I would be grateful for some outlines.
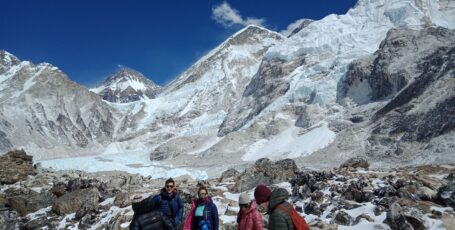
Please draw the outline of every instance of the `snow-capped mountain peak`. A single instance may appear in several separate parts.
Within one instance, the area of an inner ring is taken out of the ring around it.
[[[159,93],[162,88],[139,72],[130,68],[122,67],[114,74],[110,76],[104,81],[95,88],[89,90],[91,91],[100,95],[101,95],[104,100],[112,102],[117,102],[124,103],[146,99],[151,99],[155,97],[157,93]]]
[[[0,50],[0,72],[4,72],[3,71],[6,67],[10,67],[10,66],[19,64],[20,60],[16,57],[8,52],[4,50]]]

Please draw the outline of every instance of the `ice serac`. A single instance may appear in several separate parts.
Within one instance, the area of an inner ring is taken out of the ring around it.
[[[161,87],[157,85],[151,80],[146,77],[141,73],[129,68],[123,67],[114,74],[110,76],[104,81],[95,88],[89,90],[100,95],[102,99],[110,102],[119,103],[127,103],[129,102],[155,98],[157,94],[161,91]]]
[[[38,159],[62,156],[92,153],[101,149],[103,145],[112,141],[117,117],[115,111],[103,103],[99,97],[82,86],[75,83],[57,68],[47,63],[35,65],[27,61],[21,61],[5,51],[0,51],[0,137],[2,152],[15,148],[22,148],[30,152]]]

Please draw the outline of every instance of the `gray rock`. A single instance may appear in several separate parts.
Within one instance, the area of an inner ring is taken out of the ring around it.
[[[99,192],[96,188],[89,188],[83,189],[67,193],[61,197],[54,203],[52,207],[52,211],[57,214],[60,215],[66,214],[78,211],[82,206],[91,207],[95,207],[98,203],[101,196]]]
[[[335,215],[334,222],[339,225],[350,226],[353,221],[351,216],[347,213],[343,211],[337,211],[339,212]]]
[[[234,180],[236,177],[240,175],[240,171],[239,173],[236,169],[233,168],[231,168],[227,170],[222,173],[220,178],[219,179],[220,182],[224,182],[230,180]]]
[[[17,221],[13,218],[10,217],[10,212],[7,210],[0,210],[0,230],[13,230],[17,229],[15,227]]]
[[[50,192],[56,196],[59,197],[63,196],[66,193],[67,189],[67,185],[61,182],[55,185],[51,188]]]
[[[322,212],[317,203],[313,201],[311,201],[305,206],[304,210],[305,214],[311,214],[319,216],[322,215]]]
[[[120,193],[119,193],[115,196],[114,205],[119,207],[122,208],[126,207],[130,205],[131,205],[132,201],[130,198],[130,195],[127,193],[122,192]]]
[[[14,150],[0,156],[0,184],[12,184],[16,182],[21,181],[26,179],[28,175],[34,175],[36,174],[34,170],[33,165],[32,156],[26,154],[24,150]]]
[[[420,199],[425,200],[433,200],[437,198],[438,196],[438,192],[425,186],[420,186],[417,192]]]
[[[295,177],[295,175],[298,170],[296,165],[294,161],[290,159],[281,160],[276,162],[273,162],[266,158],[258,159],[253,166],[247,169],[239,175],[238,180],[236,183],[235,187],[237,191],[244,191],[249,190],[255,187],[260,184],[269,185],[283,181],[289,180]]]
[[[413,226],[408,222],[403,214],[403,212],[401,206],[397,203],[393,203],[390,208],[391,209],[387,212],[387,216],[385,221],[384,222],[390,226],[392,230],[414,230]]]
[[[388,197],[395,196],[397,195],[397,191],[394,187],[390,185],[386,185],[386,186],[378,188],[374,190],[374,195],[381,197]]]
[[[28,214],[49,206],[52,205],[56,198],[53,194],[47,191],[41,191],[40,193],[30,190],[25,189],[23,190],[17,190],[15,193],[17,194],[8,194],[10,192],[7,192],[7,201],[9,207],[19,213],[19,215],[24,216]]]
[[[455,209],[455,181],[451,181],[449,184],[445,185],[438,189],[438,198],[445,204]]]
[[[352,225],[356,225],[363,219],[367,220],[369,222],[374,222],[374,219],[370,216],[366,214],[362,214],[358,216],[357,216],[354,221]]]
[[[359,156],[357,157],[351,158],[347,160],[347,161],[340,165],[340,168],[345,168],[349,167],[354,168],[368,168],[369,166],[369,164],[366,158],[364,157]]]
[[[413,207],[405,206],[406,207],[402,207],[402,213],[404,217],[405,215],[406,220],[410,223],[415,230],[423,230],[428,229],[428,225],[427,227],[426,222],[424,219],[424,216],[422,212],[418,209]]]

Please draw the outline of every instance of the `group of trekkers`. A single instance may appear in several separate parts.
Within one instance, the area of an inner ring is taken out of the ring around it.
[[[134,213],[133,219],[130,225],[130,230],[174,230],[181,229],[182,225],[184,230],[219,230],[219,220],[217,207],[209,196],[207,187],[202,186],[198,188],[197,198],[193,202],[192,207],[185,222],[183,222],[184,205],[176,189],[175,181],[171,178],[165,181],[165,186],[160,192],[160,194],[143,199],[141,196],[135,196],[133,200],[132,206]],[[286,201],[289,197],[289,193],[284,188],[276,188],[273,191],[264,185],[259,185],[255,188],[253,201],[247,193],[241,193],[239,197],[239,210],[236,221],[238,230],[260,230],[264,229],[264,222],[261,214],[258,210],[258,205],[266,209],[269,215],[268,230],[299,230],[301,229],[310,230],[304,219],[299,215],[291,204]]]

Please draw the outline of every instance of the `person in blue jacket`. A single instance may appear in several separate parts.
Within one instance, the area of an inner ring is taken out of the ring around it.
[[[140,202],[132,204],[133,211],[136,213],[147,212],[147,210],[155,205],[159,206],[159,209],[163,214],[165,216],[171,220],[175,227],[178,227],[182,221],[183,214],[184,210],[184,206],[179,194],[176,189],[175,181],[171,178],[165,181],[165,186],[158,195],[148,197]]]

